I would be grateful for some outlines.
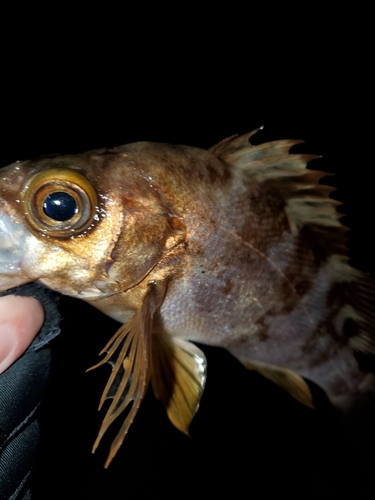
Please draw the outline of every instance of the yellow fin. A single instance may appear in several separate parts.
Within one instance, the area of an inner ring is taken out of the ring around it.
[[[257,371],[262,375],[270,380],[286,391],[299,402],[310,408],[314,409],[313,399],[308,385],[302,377],[292,370],[269,364],[258,361],[249,361],[239,358],[238,359],[248,369]]]
[[[188,434],[189,426],[198,408],[206,380],[207,362],[204,354],[198,347],[191,343],[177,338],[157,334],[153,336],[151,381],[155,396],[163,402],[170,420],[177,429]]]
[[[113,399],[105,416],[92,450],[93,454],[107,429],[120,414],[132,403],[131,407],[120,430],[112,443],[109,454],[104,466],[107,468],[120,447],[136,415],[147,388],[150,376],[150,361],[152,322],[154,312],[159,306],[164,295],[160,294],[158,290],[154,290],[158,293],[148,293],[143,300],[142,308],[135,314],[131,320],[120,328],[103,349],[100,354],[107,353],[105,357],[96,365],[91,367],[88,371],[98,367],[108,362],[112,367],[112,371],[101,398],[99,411],[106,399]]]

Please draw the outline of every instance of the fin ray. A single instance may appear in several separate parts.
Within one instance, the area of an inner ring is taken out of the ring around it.
[[[160,305],[165,295],[154,284],[143,299],[142,306],[128,323],[122,325],[100,353],[107,353],[102,360],[90,370],[108,362],[113,368],[104,390],[100,401],[99,410],[107,399],[112,399],[111,403],[104,418],[92,450],[94,453],[108,427],[131,405],[123,423],[111,446],[109,454],[104,466],[107,468],[120,447],[132,423],[146,392],[150,376],[150,366],[152,323],[154,312]]]
[[[302,377],[292,370],[257,361],[249,361],[238,357],[239,361],[248,369],[258,371],[259,373],[273,382],[281,388],[289,393],[295,399],[306,406],[313,409],[314,407],[312,395],[309,387]]]
[[[350,265],[346,245],[348,229],[341,224],[343,213],[336,211],[341,202],[330,197],[335,188],[319,183],[327,174],[323,171],[307,168],[307,162],[320,157],[297,153],[290,154],[290,148],[300,142],[292,140],[275,141],[256,145],[249,143],[249,134],[219,143],[210,150],[219,158],[228,164],[251,186],[256,186],[254,197],[267,200],[268,195],[279,209],[279,228],[273,220],[266,225],[266,220],[251,244],[255,249],[268,238],[263,254],[269,265],[279,276],[279,292],[284,294],[285,308],[281,308],[282,301],[276,303],[267,318],[266,326],[261,332],[277,342],[279,333],[287,330],[297,356],[302,352],[314,353],[310,365],[303,370],[291,355],[286,354],[284,360],[275,349],[270,358],[258,360],[283,367],[292,361],[294,369],[322,387],[331,398],[341,397],[341,392],[350,390],[340,368],[341,356],[345,357],[347,348],[365,354],[375,354],[375,333],[374,328],[375,282],[365,274]],[[331,356],[337,364],[334,377],[328,380],[324,367]],[[361,360],[351,357],[358,381],[363,377]],[[233,354],[241,358],[241,350],[233,348]],[[290,382],[290,377],[284,378],[281,385]],[[272,241],[272,230],[276,235]],[[284,293],[286,284],[289,289]]]
[[[176,428],[187,434],[192,419],[197,411],[204,388],[206,377],[206,359],[202,351],[192,343],[176,338],[163,335],[155,335],[153,341],[153,350],[151,380],[156,398],[162,401],[166,409],[169,419]]]

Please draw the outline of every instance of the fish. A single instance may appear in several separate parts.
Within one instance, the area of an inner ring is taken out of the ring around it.
[[[13,163],[0,172],[0,292],[35,280],[60,293],[83,300],[122,324],[101,352],[102,358],[91,370],[108,363],[113,367],[98,408],[111,400],[93,447],[93,453],[111,424],[122,415],[123,422],[111,446],[105,466],[112,462],[133,422],[149,384],[164,405],[171,424],[186,435],[199,406],[207,378],[207,362],[203,351],[196,343],[224,347],[248,369],[257,371],[310,409],[315,407],[310,381],[323,389],[332,405],[345,415],[361,401],[374,401],[374,375],[367,362],[375,353],[375,280],[350,265],[345,244],[347,229],[340,223],[339,202],[331,196],[334,188],[319,182],[327,173],[309,167],[319,156],[291,151],[300,140],[279,140],[258,144],[251,140],[257,131],[228,138],[206,150],[189,146],[143,142],[73,154],[57,155]]]

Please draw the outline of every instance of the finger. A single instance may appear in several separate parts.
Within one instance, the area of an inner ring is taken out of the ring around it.
[[[0,298],[0,373],[4,372],[7,368],[19,358],[28,347],[42,326],[44,319],[44,311],[39,301],[31,297],[27,297],[8,295]]]

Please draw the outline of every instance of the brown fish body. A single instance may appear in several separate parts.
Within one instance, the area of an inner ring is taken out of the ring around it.
[[[375,286],[369,278],[348,265],[344,244],[344,230],[335,209],[338,203],[328,197],[332,188],[317,184],[323,173],[306,169],[306,162],[314,157],[289,153],[289,149],[299,141],[279,141],[258,146],[250,145],[248,136],[227,139],[207,151],[191,147],[146,143],[137,143],[116,148],[13,164],[3,170],[0,186],[0,221],[6,238],[0,245],[7,257],[0,268],[0,288],[4,289],[36,279],[58,291],[84,300],[125,325],[103,350],[107,354],[100,364],[107,361],[114,367],[102,399],[113,398],[95,447],[109,425],[133,400],[133,405],[110,455],[109,462],[120,445],[134,417],[150,377],[156,394],[165,403],[171,421],[185,433],[198,406],[206,376],[204,354],[188,340],[225,347],[249,368],[255,369],[280,385],[303,403],[312,406],[311,393],[302,377],[308,378],[322,387],[334,403],[341,404],[371,387],[372,375],[361,369],[353,351],[374,354],[374,330],[371,324],[374,308]],[[66,191],[78,200],[77,214],[68,220],[54,221],[38,206],[49,194]],[[23,242],[17,247],[9,233]],[[165,374],[165,364],[170,368],[171,377]]]

